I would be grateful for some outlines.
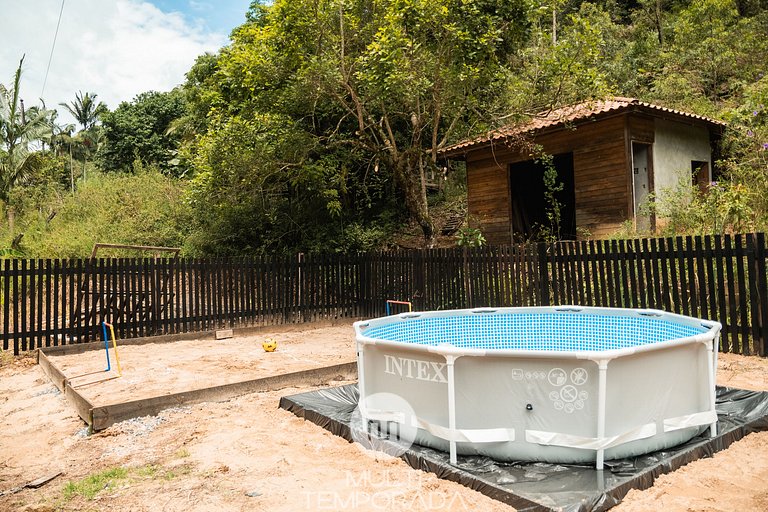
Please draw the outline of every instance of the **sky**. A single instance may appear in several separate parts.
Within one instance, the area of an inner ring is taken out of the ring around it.
[[[183,82],[196,57],[206,52],[214,52],[228,43],[229,32],[244,22],[250,0],[64,0],[62,12],[62,0],[0,0],[0,83],[10,87],[21,56],[25,55],[22,71],[21,94],[26,106],[39,105],[41,96],[48,108],[56,108],[59,112],[58,123],[75,122],[58,103],[71,103],[78,91],[94,93],[113,111],[122,101],[130,101],[138,94],[150,90],[167,91]],[[45,77],[60,11],[61,19],[47,79]]]

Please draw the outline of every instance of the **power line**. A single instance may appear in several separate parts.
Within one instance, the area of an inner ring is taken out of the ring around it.
[[[61,5],[60,11],[58,19],[54,37],[47,67],[40,97],[42,98],[44,96],[44,92],[50,68],[55,47],[58,33],[63,11],[65,0],[62,0]]]

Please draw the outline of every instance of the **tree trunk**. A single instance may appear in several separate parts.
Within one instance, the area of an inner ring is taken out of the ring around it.
[[[655,25],[656,25],[658,41],[660,46],[664,46],[664,41],[662,21],[662,15],[663,9],[662,5],[661,0],[656,0],[655,11]]]
[[[7,207],[7,217],[10,236],[13,240],[15,228],[15,211],[14,207]]]
[[[434,243],[435,229],[429,212],[425,189],[422,185],[423,176],[419,175],[417,180],[418,164],[418,156],[411,153],[401,153],[393,164],[396,180],[405,197],[405,203],[411,217],[417,221],[423,232],[425,247],[432,247]]]

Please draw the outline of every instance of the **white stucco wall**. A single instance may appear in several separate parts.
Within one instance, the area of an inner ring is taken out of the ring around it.
[[[682,176],[686,177],[688,183],[691,184],[691,161],[709,162],[710,173],[712,168],[710,143],[708,129],[656,118],[655,123],[655,142],[653,146],[653,158],[654,192],[658,194],[665,189],[675,188]]]

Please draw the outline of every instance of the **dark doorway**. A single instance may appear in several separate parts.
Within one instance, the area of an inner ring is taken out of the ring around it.
[[[697,187],[701,193],[705,193],[709,190],[709,186],[712,180],[710,174],[709,167],[709,163],[705,161],[691,161],[692,183]]]
[[[516,163],[510,165],[510,188],[512,223],[512,233],[513,241],[526,240],[539,237],[543,229],[549,228],[550,224],[546,214],[549,207],[545,199],[545,189],[543,174],[545,169],[543,165],[533,160]],[[557,193],[555,197],[561,206],[560,239],[567,240],[576,240],[575,194],[574,188],[573,153],[554,155],[553,162],[558,174],[558,180],[563,183],[563,190]]]

